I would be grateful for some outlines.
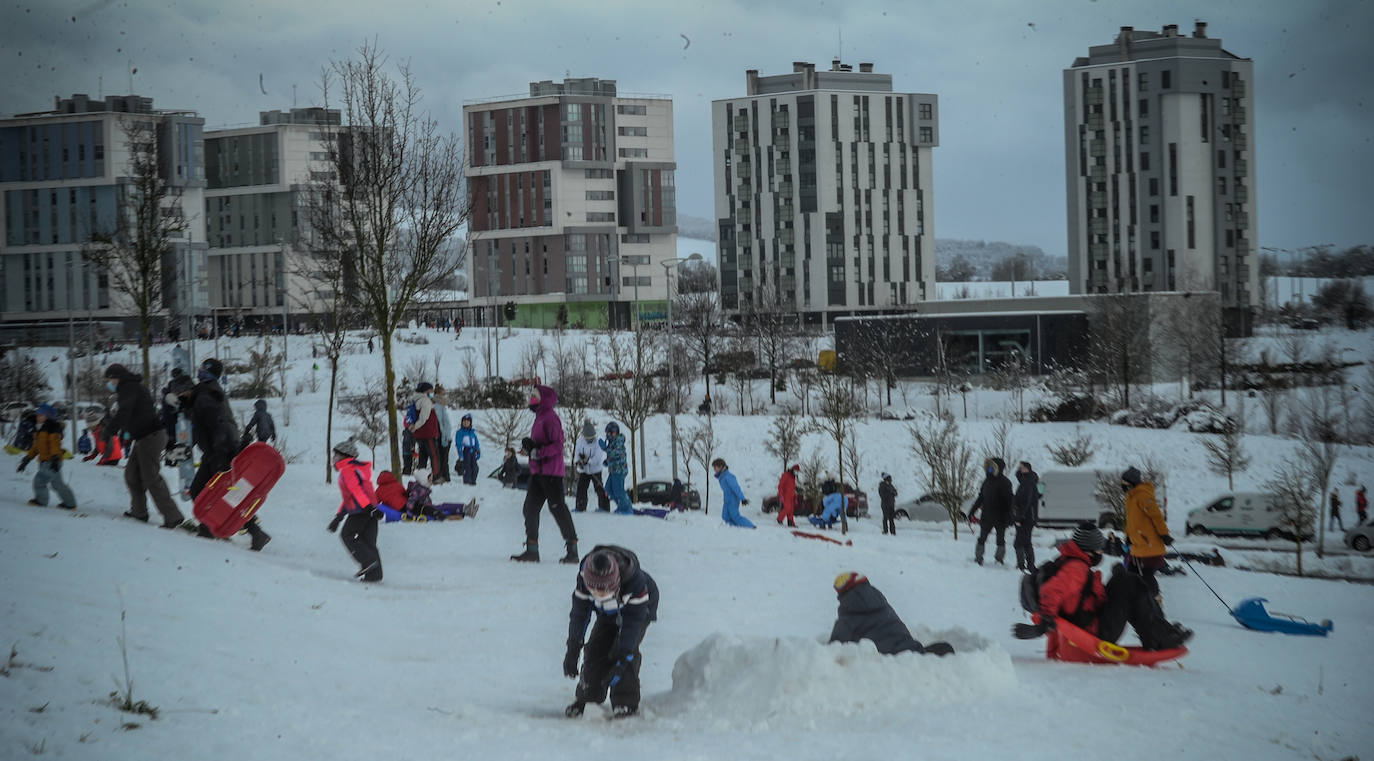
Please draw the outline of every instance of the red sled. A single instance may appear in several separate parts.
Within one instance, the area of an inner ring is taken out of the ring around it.
[[[852,546],[852,540],[841,541],[825,535],[817,533],[806,532],[799,530],[793,530],[791,533],[796,537],[815,539],[833,543],[844,546]]]
[[[1101,639],[1061,618],[1056,620],[1056,628],[1048,632],[1047,658],[1066,662],[1100,664],[1115,664],[1135,666],[1150,666],[1182,657],[1188,653],[1187,647],[1158,650],[1146,650],[1139,647],[1118,645]]]
[[[285,463],[279,452],[264,442],[255,442],[244,448],[232,460],[230,470],[217,473],[195,498],[193,512],[196,519],[217,537],[224,538],[233,536],[251,519],[260,508],[267,495],[285,471]]]

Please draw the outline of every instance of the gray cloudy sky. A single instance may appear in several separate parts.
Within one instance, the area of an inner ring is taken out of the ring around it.
[[[91,93],[122,94],[132,88],[162,108],[197,109],[210,127],[257,122],[257,111],[289,107],[310,105],[316,96],[320,69],[332,59],[351,57],[361,42],[372,37],[395,59],[409,58],[425,94],[425,104],[455,132],[461,132],[461,103],[468,99],[526,92],[529,81],[587,75],[617,80],[622,91],[670,94],[675,104],[679,211],[713,217],[709,102],[744,93],[744,70],[784,74],[795,60],[811,60],[824,69],[841,48],[845,62],[873,61],[902,90],[940,95],[942,145],[935,150],[935,232],[939,237],[976,238],[1038,245],[1054,256],[1065,252],[1062,70],[1092,45],[1110,43],[1122,24],[1150,30],[1171,22],[1190,32],[1195,19],[1205,20],[1228,51],[1255,61],[1258,240],[1261,246],[1374,243],[1374,145],[1371,141],[1374,2],[1363,0],[1101,0],[920,2],[864,0],[488,0],[391,0],[360,2],[353,0],[0,0],[0,113],[50,109],[54,94]]]

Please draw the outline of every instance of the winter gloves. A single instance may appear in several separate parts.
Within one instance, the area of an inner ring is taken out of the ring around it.
[[[1161,542],[1166,546],[1171,546],[1174,541],[1172,536],[1168,534],[1165,534],[1160,537]]]
[[[1054,628],[1054,619],[1048,618],[1038,625],[1019,623],[1012,625],[1012,633],[1016,638],[1026,640],[1038,638]]]
[[[536,442],[530,437],[524,437],[521,441],[521,452],[528,455],[533,454],[536,448]]]
[[[26,468],[31,458],[26,457],[21,460],[16,471],[22,473]]]
[[[576,678],[579,672],[578,665],[579,656],[582,648],[582,644],[570,641],[567,646],[567,650],[563,664],[563,672],[565,677],[570,678]]]
[[[330,522],[327,527],[327,530],[331,533],[336,532],[343,518],[343,513],[338,513]]]

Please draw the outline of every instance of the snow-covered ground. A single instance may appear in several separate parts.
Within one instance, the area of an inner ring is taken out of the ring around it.
[[[440,486],[436,499],[481,501],[478,517],[457,522],[385,525],[379,540],[387,579],[375,587],[352,582],[353,563],[326,526],[338,502],[337,488],[324,483],[324,387],[292,396],[289,428],[277,400],[271,404],[294,460],[261,514],[273,541],[262,553],[250,553],[244,538],[218,543],[129,521],[121,471],[73,461],[64,469],[82,504],[78,514],[28,507],[29,477],[11,473],[0,506],[0,644],[14,651],[0,683],[0,758],[373,759],[377,758],[604,759],[610,754],[671,759],[1119,758],[1342,759],[1367,755],[1374,744],[1367,708],[1373,703],[1374,586],[1238,570],[1292,546],[1251,541],[1223,551],[1231,567],[1197,567],[1230,606],[1252,595],[1268,598],[1270,609],[1336,622],[1328,638],[1290,637],[1244,631],[1193,574],[1161,579],[1168,613],[1197,632],[1184,661],[1153,670],[1045,662],[1041,642],[1012,639],[1009,624],[1022,620],[1013,569],[972,565],[973,538],[946,525],[900,523],[897,537],[881,536],[876,518],[854,522],[851,547],[793,537],[757,510],[782,468],[762,448],[768,417],[719,415],[720,454],[740,477],[757,531],[728,528],[717,518],[718,494],[712,483],[710,513],[654,518],[588,514],[575,516],[583,552],[600,542],[634,548],[663,591],[659,618],[644,641],[644,716],[610,724],[596,710],[576,722],[561,717],[573,685],[560,674],[573,569],[552,562],[560,545],[552,519],[543,516],[544,564],[511,564],[523,536],[520,492],[501,490],[494,481]],[[1090,467],[1118,468],[1150,457],[1168,468],[1169,521],[1181,548],[1210,552],[1212,541],[1183,537],[1183,513],[1224,489],[1226,481],[1206,470],[1199,437],[1184,432],[1067,425],[1014,425],[1011,456],[1049,464],[1045,444],[1084,430],[1098,448]],[[877,655],[868,645],[825,646],[836,608],[830,581],[847,569],[866,573],[922,640],[948,639],[959,652],[952,658]],[[860,422],[861,485],[874,494],[879,471],[891,471],[904,500],[924,490],[903,421]],[[1295,450],[1289,439],[1253,434],[1245,438],[1255,460],[1236,488],[1256,487]],[[964,435],[980,448],[1008,407],[1005,394],[972,393]],[[123,639],[134,697],[160,709],[156,719],[116,711],[108,696],[124,680]],[[1341,555],[1319,561],[1308,551],[1304,567],[1368,579],[1374,559]],[[400,364],[454,344],[482,351],[482,330],[424,345],[400,344]],[[669,473],[666,419],[648,425],[650,475]],[[1370,448],[1343,448],[1336,481],[1369,473]],[[536,331],[516,331],[501,346],[502,369],[510,376]],[[343,372],[354,382],[380,371],[380,353],[348,355]],[[293,338],[289,389],[312,372],[307,341]],[[222,340],[222,353],[246,357],[251,339]],[[829,457],[834,445],[812,434],[802,449]],[[1051,558],[1055,531],[1037,535],[1038,557]],[[911,408],[931,409],[932,399],[909,388]],[[442,381],[455,382],[461,363],[448,358]],[[489,447],[481,471],[493,468],[497,454]]]

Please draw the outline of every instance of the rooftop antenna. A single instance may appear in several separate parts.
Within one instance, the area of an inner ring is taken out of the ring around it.
[[[134,91],[133,84],[133,70],[131,58],[127,63],[128,85],[128,93],[132,95]]]
[[[98,100],[103,100],[103,75],[98,75]]]
[[[293,83],[292,88],[293,94],[293,98],[292,107],[294,110],[297,106],[296,85],[297,84]]]
[[[837,54],[837,58],[843,60],[843,51],[842,28],[837,28],[838,49]]]

